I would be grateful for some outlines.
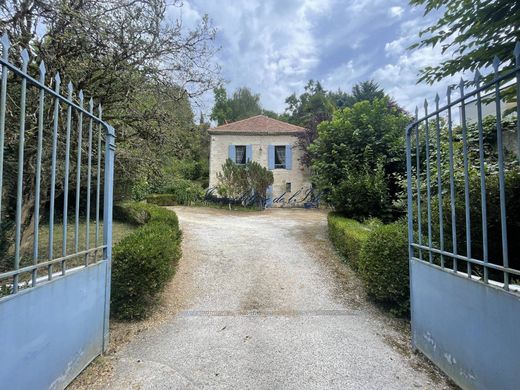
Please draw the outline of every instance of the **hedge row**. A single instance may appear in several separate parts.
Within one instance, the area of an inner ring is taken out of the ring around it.
[[[355,220],[346,218],[337,213],[331,212],[328,216],[328,231],[330,239],[340,253],[348,262],[354,270],[358,270],[359,266],[359,257],[362,245],[366,241],[369,234],[370,234],[371,228]]]
[[[114,208],[114,218],[141,227],[126,237],[113,247],[112,274],[111,311],[113,317],[124,320],[138,320],[146,317],[157,302],[158,295],[175,273],[176,264],[181,255],[181,234],[176,214],[172,211],[153,205],[142,203],[125,203]]]
[[[153,195],[148,195],[146,198],[146,202],[150,204],[153,204],[161,206],[173,206],[178,204],[177,200],[175,196],[171,194],[151,194]]]
[[[328,217],[329,235],[332,242],[341,254],[354,270],[358,271],[367,291],[367,295],[398,316],[408,315],[409,310],[409,271],[407,245],[408,241],[406,224],[399,222],[386,225],[376,222],[362,223],[343,217],[336,213],[330,213]]]

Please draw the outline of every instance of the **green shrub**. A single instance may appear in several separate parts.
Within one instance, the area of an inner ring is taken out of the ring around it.
[[[366,240],[372,228],[357,221],[346,218],[337,213],[329,213],[328,218],[328,231],[330,239],[339,252],[347,261],[353,269],[357,270],[359,265],[359,257],[362,245]]]
[[[351,218],[361,221],[371,217],[375,217],[380,218],[386,221],[390,221],[393,217],[391,200],[388,194],[388,182],[381,163],[374,169],[365,168],[354,166],[349,168],[346,172],[343,179],[331,190],[328,198],[334,206],[337,211]]]
[[[368,295],[378,302],[389,308],[396,315],[406,315],[409,311],[409,277],[408,246],[407,225],[402,222],[396,222],[391,224],[378,226],[371,232],[362,247],[360,255],[359,270]]]
[[[506,221],[508,237],[509,261],[512,268],[520,268],[520,240],[516,239],[520,234],[520,185],[520,172],[517,168],[505,172],[505,188],[507,217]],[[488,253],[489,262],[502,265],[502,253],[499,180],[498,175],[487,175],[486,182]],[[470,212],[472,253],[472,258],[483,259],[482,223],[481,192],[480,177],[478,172],[471,170],[469,177]],[[457,249],[457,253],[464,255],[467,253],[466,236],[464,178],[460,177],[455,180],[455,206]],[[443,220],[444,250],[453,251],[450,193],[449,195],[449,182],[442,187],[447,192],[443,194]],[[437,191],[432,189],[431,206],[432,243],[439,248],[440,238],[439,205]],[[422,224],[423,243],[427,243],[428,225],[428,211],[426,199],[426,190],[422,190],[421,218]],[[460,270],[464,270],[466,266],[465,262],[458,260],[458,266]],[[479,266],[473,266],[474,273],[481,274],[483,269]],[[445,256],[446,266],[452,267],[452,260]],[[438,255],[434,255],[434,261],[438,264],[440,260]],[[414,216],[417,217],[417,206],[415,202],[414,207]],[[414,220],[414,230],[417,231],[417,220]],[[498,272],[490,271],[500,277]]]
[[[176,178],[169,185],[164,188],[164,192],[169,194],[173,197],[175,204],[186,205],[203,200],[204,196],[204,191],[201,185],[186,179]]]
[[[157,302],[158,295],[175,272],[176,261],[181,257],[180,245],[181,235],[176,214],[171,211],[154,205],[142,203],[127,203],[114,207],[115,216],[127,222],[142,226],[115,245],[113,251],[112,274],[111,311],[113,317],[124,320],[135,320],[145,318]]]
[[[141,177],[134,182],[131,188],[131,194],[132,200],[136,201],[140,201],[145,199],[145,197],[149,194],[151,190],[150,185],[146,179]]]
[[[151,194],[153,195],[148,195],[146,198],[146,202],[150,204],[153,204],[161,206],[173,206],[177,204],[175,196],[171,194]]]

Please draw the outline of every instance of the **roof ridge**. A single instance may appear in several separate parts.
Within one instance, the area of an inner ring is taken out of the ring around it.
[[[277,122],[286,126],[303,131],[305,131],[305,128],[294,124],[277,119],[269,117],[269,116],[263,114],[259,114],[253,116],[236,121],[217,126],[209,130],[214,130],[225,129],[245,121],[247,121],[260,117],[267,119],[267,120]]]

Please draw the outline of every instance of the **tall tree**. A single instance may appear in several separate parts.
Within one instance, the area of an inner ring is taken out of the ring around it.
[[[63,86],[70,80],[74,81],[74,97],[80,89],[103,105],[103,115],[116,129],[118,140],[118,152],[116,160],[119,182],[132,182],[144,167],[152,168],[160,163],[162,154],[155,152],[165,145],[170,150],[182,150],[172,144],[180,137],[171,137],[174,131],[187,132],[192,126],[194,118],[187,98],[199,96],[216,85],[218,80],[218,69],[213,63],[215,30],[206,16],[191,30],[187,30],[180,20],[169,21],[166,17],[166,3],[162,0],[9,0],[0,2],[0,28],[7,32],[13,45],[11,52],[13,61],[22,47],[28,48],[33,61],[30,73],[37,73],[36,63],[45,60],[48,78],[59,72],[64,80]],[[32,214],[34,199],[29,195],[34,193],[34,161],[36,153],[35,94],[30,92],[28,96],[24,190],[23,227],[27,233],[33,230],[25,229],[33,223]],[[17,140],[16,126],[7,126],[6,131],[6,175],[12,174],[10,159],[14,160]],[[12,217],[14,180],[4,180],[3,222]],[[49,153],[43,153],[42,189],[48,188]],[[63,169],[57,169],[57,198],[62,195]],[[7,121],[16,122],[18,113],[14,102],[13,109],[9,109]],[[11,102],[17,101],[15,84],[10,84]],[[50,150],[50,138],[46,132],[44,139],[44,150]],[[58,153],[64,149],[65,137],[59,137]],[[77,154],[77,143],[71,143],[71,155]],[[42,203],[48,202],[48,191],[42,191]],[[49,116],[45,120],[47,133],[52,110],[46,110]],[[59,134],[65,134],[61,120]],[[182,6],[181,1],[173,1],[174,6]],[[8,242],[11,238],[4,236],[1,242]],[[174,115],[180,113],[182,118],[177,120]],[[28,242],[25,233],[22,241]],[[2,234],[9,230],[2,229]]]
[[[425,6],[425,15],[441,10],[443,14],[433,25],[421,31],[419,41],[409,48],[414,49],[420,47],[433,47],[441,44],[443,54],[453,50],[456,55],[440,62],[437,66],[427,66],[420,71],[419,81],[424,81],[432,83],[462,71],[479,69],[490,66],[495,55],[503,60],[511,59],[516,41],[520,41],[520,2],[512,0],[480,0],[476,1],[460,0],[410,0],[411,6]],[[510,68],[515,65],[510,62],[505,68]]]
[[[381,99],[376,98],[372,101],[364,100],[342,110],[335,111],[332,120],[323,122],[318,126],[319,137],[309,146],[313,157],[314,182],[324,193],[325,198],[340,211],[352,217],[362,219],[371,216],[387,219],[392,204],[400,190],[397,184],[398,179],[404,172],[404,158],[403,151],[404,135],[403,131],[410,118],[397,108],[391,105],[388,96]]]
[[[305,166],[310,166],[311,160],[311,156],[308,151],[308,146],[317,138],[317,128],[319,123],[331,119],[334,107],[325,90],[318,81],[310,80],[304,88],[304,93],[299,96],[293,94],[286,99],[287,108],[286,109],[286,117],[290,122],[305,128],[306,130],[298,139],[297,146],[303,150],[304,152],[300,160],[301,164]]]
[[[260,94],[255,94],[247,87],[242,87],[235,90],[231,98],[228,98],[225,88],[222,85],[214,89],[215,102],[210,119],[216,120],[219,125],[247,118],[256,115],[262,114],[263,110],[260,103]]]

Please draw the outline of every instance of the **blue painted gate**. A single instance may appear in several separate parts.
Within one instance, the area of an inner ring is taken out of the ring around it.
[[[430,113],[425,100],[423,118],[417,116],[406,132],[409,254],[410,262],[411,312],[413,344],[464,389],[520,389],[520,226],[518,222],[520,183],[520,44],[516,44],[513,61],[501,64],[497,57],[493,62],[494,73],[485,79],[477,72],[472,83],[461,80],[458,86],[448,89],[445,106],[439,107],[440,97],[436,96],[434,109]],[[470,93],[465,90],[468,85],[474,87]]]
[[[61,79],[57,73],[52,80],[53,89],[47,85],[45,64],[40,63],[38,78],[32,77],[28,68],[31,64],[28,51],[24,50],[21,55],[21,67],[16,66],[9,60],[10,42],[5,34],[1,39],[0,134],[0,272],[0,389],[63,389],[97,356],[107,348],[109,315],[114,151],[114,129],[102,120],[100,106],[95,114],[93,99],[85,108],[83,92],[74,93],[73,85],[68,83],[66,97],[61,94]]]

